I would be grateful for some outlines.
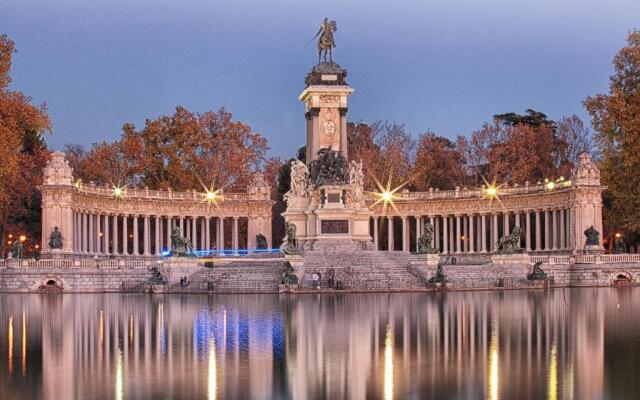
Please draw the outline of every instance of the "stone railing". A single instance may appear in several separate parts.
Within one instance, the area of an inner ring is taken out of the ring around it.
[[[460,188],[452,190],[441,190],[431,188],[427,191],[416,192],[402,191],[394,193],[394,197],[399,201],[420,200],[443,199],[482,198],[485,194],[485,189],[479,188],[467,189],[469,188]],[[504,186],[498,190],[500,196],[507,196],[529,194],[555,192],[566,189],[571,187],[571,181],[565,181],[551,186],[542,183],[531,185],[515,185],[510,187]],[[368,193],[365,197],[367,201],[375,201],[379,198],[373,193]]]
[[[152,190],[145,188],[122,188],[121,197],[126,198],[156,199],[169,200],[201,200],[206,197],[206,192],[199,192],[194,190],[190,191]],[[103,187],[90,184],[85,184],[78,182],[74,186],[77,193],[90,194],[101,196],[114,197],[114,188]],[[256,198],[255,194],[231,192],[221,192],[220,195],[225,201],[244,201],[253,200]]]
[[[531,256],[531,262],[541,262],[545,264],[555,265],[556,264],[589,264],[612,263],[640,263],[640,254],[602,254],[598,255],[590,254],[578,254],[574,255],[566,255],[562,256],[554,255],[535,255]]]

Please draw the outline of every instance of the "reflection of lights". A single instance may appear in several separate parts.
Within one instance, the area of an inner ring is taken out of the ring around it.
[[[101,346],[103,345],[104,339],[104,314],[102,310],[100,310],[99,317],[99,341]]]
[[[208,367],[208,399],[212,400],[216,399],[217,393],[217,377],[215,343],[215,337],[212,335],[209,341]]]
[[[557,400],[558,382],[557,359],[557,351],[555,343],[552,343],[551,347],[550,356],[549,366],[548,381],[548,394],[547,398],[550,400]]]
[[[129,328],[129,339],[130,343],[133,343],[134,335],[134,323],[133,316],[131,313],[130,317]]]
[[[387,325],[386,331],[385,342],[384,377],[384,399],[389,400],[393,398],[393,340],[391,326]]]
[[[489,370],[488,375],[488,384],[487,397],[492,400],[498,400],[499,379],[498,346],[498,338],[497,333],[493,330],[490,342],[489,349],[489,357],[488,366]]]
[[[116,353],[115,366],[116,370],[115,387],[115,400],[122,400],[124,397],[124,393],[123,370],[123,360],[122,351],[119,346]]]
[[[26,328],[26,316],[24,311],[23,310],[22,317],[22,368],[22,372],[23,376],[26,375],[26,343],[27,339]]]
[[[103,232],[98,232],[98,236],[101,237],[103,236]]]
[[[13,316],[11,316],[10,318],[9,316],[8,327],[8,372],[11,374],[13,370],[13,333],[14,335],[13,328]]]

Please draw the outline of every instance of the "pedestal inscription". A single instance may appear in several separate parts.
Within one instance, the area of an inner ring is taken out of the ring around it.
[[[321,234],[349,234],[349,225],[348,220],[321,220]]]

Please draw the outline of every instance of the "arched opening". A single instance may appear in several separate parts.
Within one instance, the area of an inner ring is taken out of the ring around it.
[[[56,285],[57,285],[57,282],[54,280],[48,280],[46,283],[47,286]]]
[[[626,273],[618,273],[615,277],[613,281],[613,285],[617,287],[620,286],[632,286],[633,282],[630,275]]]
[[[62,284],[54,278],[50,278],[43,281],[43,283],[40,288],[40,291],[46,293],[61,293],[63,290]]]

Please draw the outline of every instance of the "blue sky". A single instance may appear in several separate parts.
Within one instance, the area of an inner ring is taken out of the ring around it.
[[[55,150],[67,143],[89,144],[118,137],[123,122],[132,122],[142,128],[145,119],[171,113],[177,104],[196,112],[227,107],[235,116],[269,139],[272,155],[289,156],[305,141],[303,106],[296,98],[304,86],[304,76],[316,61],[314,44],[307,45],[325,15],[337,21],[335,60],[349,71],[348,82],[356,89],[350,100],[349,118],[354,121],[388,120],[403,123],[414,136],[428,129],[450,138],[476,130],[494,114],[533,108],[556,118],[574,113],[588,120],[581,102],[586,96],[607,90],[612,57],[623,44],[628,31],[639,26],[640,4],[637,0],[497,1],[300,1],[144,0],[14,1],[0,0],[0,31],[14,39],[18,52],[14,58],[12,87],[33,97],[35,103],[46,101],[54,124],[54,134],[46,139]]]

